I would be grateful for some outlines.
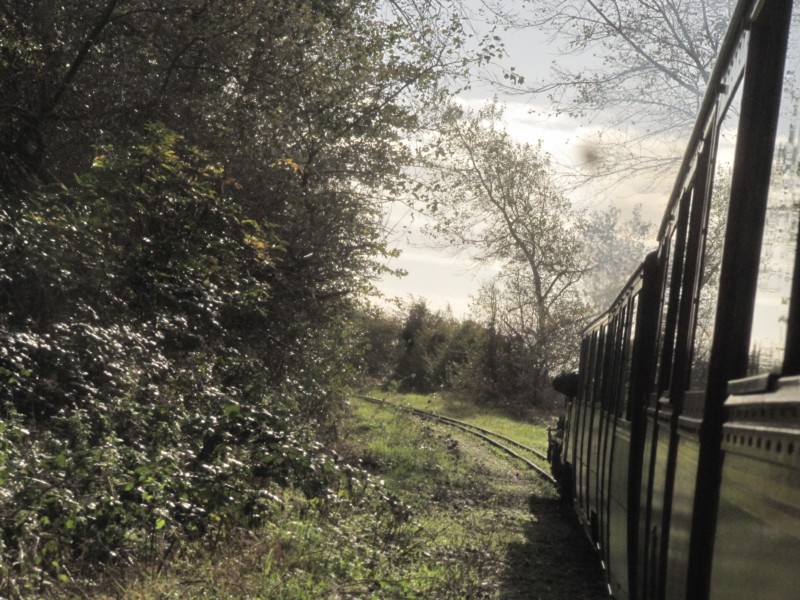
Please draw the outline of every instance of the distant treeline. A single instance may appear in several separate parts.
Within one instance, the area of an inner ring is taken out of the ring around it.
[[[489,324],[482,324],[470,319],[457,319],[448,311],[431,310],[423,299],[408,305],[399,315],[378,311],[360,316],[364,335],[360,348],[362,359],[361,365],[368,384],[385,389],[425,394],[440,391],[456,391],[486,405],[507,407],[512,410],[521,411],[534,405],[545,405],[555,397],[548,390],[549,378],[557,374],[537,370],[542,350],[531,346],[524,338]]]

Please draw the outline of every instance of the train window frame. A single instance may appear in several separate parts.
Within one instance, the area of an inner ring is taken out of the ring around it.
[[[606,380],[606,372],[605,363],[607,355],[608,329],[609,324],[605,321],[598,329],[597,333],[598,339],[596,347],[597,353],[595,367],[594,388],[593,393],[592,404],[598,404],[602,407],[604,403],[603,393]]]
[[[616,337],[616,346],[617,354],[614,367],[614,379],[613,400],[612,407],[610,412],[617,418],[622,417],[623,400],[623,393],[625,389],[625,368],[627,361],[628,346],[627,341],[627,335],[630,312],[629,296],[627,293],[621,305],[618,314]]]
[[[614,315],[613,359],[610,364],[611,377],[608,391],[609,399],[607,412],[615,417],[620,416],[618,415],[619,405],[619,392],[622,381],[622,377],[621,368],[623,363],[624,349],[624,339],[625,321],[627,314],[627,298],[617,306]]]
[[[626,341],[627,345],[627,352],[624,373],[624,382],[621,413],[622,418],[627,422],[631,422],[633,418],[633,403],[631,396],[635,387],[633,382],[635,375],[633,368],[634,362],[634,350],[636,342],[637,327],[639,322],[639,314],[642,290],[639,288],[631,295],[628,328]]]
[[[674,313],[674,332],[671,341],[671,354],[669,362],[669,370],[665,372],[668,382],[666,394],[670,403],[675,404],[681,401],[684,388],[680,379],[686,369],[686,345],[687,307],[693,298],[696,262],[701,259],[698,249],[699,241],[699,233],[696,221],[698,206],[704,203],[705,181],[698,181],[697,163],[702,150],[702,141],[697,145],[692,167],[687,174],[680,199],[680,208],[678,226],[681,238],[682,250],[680,269],[676,266],[673,276],[680,279],[674,283],[676,292],[673,300],[675,304]]]
[[[798,236],[798,241],[795,252],[795,258],[790,295],[790,300],[787,323],[787,332],[782,369],[782,376],[786,377],[800,375],[800,330],[800,295],[800,230]]]
[[[735,124],[736,136],[734,141],[731,168],[731,190],[726,194],[723,205],[716,208],[725,212],[723,219],[726,229],[734,193],[733,189],[734,171],[737,167],[736,158],[739,153],[740,135],[742,124],[742,107],[744,100],[744,80],[747,54],[750,44],[750,30],[744,29],[740,34],[735,50],[729,61],[716,98],[715,107],[707,121],[695,157],[696,170],[694,184],[695,193],[700,194],[697,212],[692,211],[691,221],[697,218],[699,222],[689,222],[695,242],[696,258],[693,277],[687,279],[686,285],[691,287],[681,326],[689,335],[682,341],[685,351],[680,368],[675,370],[672,383],[676,401],[681,401],[687,392],[706,392],[708,373],[703,381],[696,382],[696,359],[703,286],[701,280],[705,275],[706,263],[708,256],[708,238],[715,187],[720,183],[718,170],[720,142],[724,124],[729,116],[735,99],[739,96]],[[717,315],[721,294],[721,282],[717,280],[713,312],[710,321],[711,334],[709,350],[710,356],[717,333]],[[724,243],[721,251],[720,262],[724,261]],[[688,306],[689,296],[692,302]],[[723,239],[728,238],[725,232]]]
[[[772,168],[771,158],[773,153],[779,106],[783,88],[783,73],[776,77],[775,69],[783,69],[784,34],[788,29],[790,19],[780,15],[791,5],[776,3],[774,7],[765,8],[757,23],[742,31],[735,53],[730,58],[718,100],[719,107],[727,107],[738,87],[743,88],[731,178],[731,185],[719,287],[720,298],[714,320],[707,389],[713,398],[705,404],[720,404],[728,381],[745,377],[748,371],[750,344],[750,330],[755,300],[767,197]],[[720,111],[718,122],[727,117]]]
[[[779,359],[770,364],[754,366],[751,361],[757,360],[761,364],[760,356],[754,359],[757,348],[760,354],[761,347],[755,344],[753,339],[758,320],[756,314],[762,295],[761,278],[768,234],[773,231],[774,223],[768,215],[773,206],[773,194],[780,197],[780,191],[786,193],[785,189],[779,191],[773,185],[779,160],[787,156],[779,151],[779,132],[784,116],[791,114],[786,143],[788,148],[799,134],[800,121],[797,117],[800,100],[791,105],[789,111],[784,111],[784,101],[788,93],[796,99],[800,94],[800,75],[797,70],[800,23],[794,21],[800,14],[800,8],[795,3],[790,20],[784,67],[784,74],[778,94],[779,98],[775,137],[772,146],[774,153],[770,167],[769,182],[764,208],[766,214],[760,244],[761,263],[755,277],[752,322],[748,337],[748,361],[745,375],[750,378],[767,375],[771,378],[800,375],[800,297],[800,219],[788,233],[793,236],[788,242],[794,243],[790,268],[782,272],[788,275],[788,296],[785,316],[786,327]],[[785,166],[785,173],[794,172],[800,179],[800,162]],[[753,11],[754,20],[758,18],[765,3],[760,1]],[[794,88],[789,87],[792,78],[785,75],[794,71]],[[793,156],[797,156],[799,144],[795,141]],[[794,57],[794,69],[789,68],[788,61]],[[794,36],[796,41],[793,56],[791,40]],[[761,343],[771,338],[762,336],[757,340]],[[758,324],[764,326],[763,317]],[[797,207],[791,207],[796,213]]]
[[[664,367],[664,354],[663,349],[664,341],[668,336],[668,301],[673,267],[675,243],[675,228],[671,227],[664,237],[661,245],[660,252],[663,256],[660,277],[661,283],[659,297],[659,309],[656,346],[656,361],[652,391],[658,396],[661,392]]]
[[[593,331],[590,338],[587,359],[587,368],[583,399],[587,405],[592,403],[594,395],[596,375],[597,349],[597,341],[598,335],[597,331]]]
[[[665,319],[659,341],[659,364],[656,383],[656,391],[659,397],[665,397],[670,398],[672,385],[681,302],[684,294],[683,285],[686,258],[688,217],[689,210],[688,201],[688,195],[684,186],[678,201],[673,208],[673,226],[670,232],[671,256],[665,267],[665,274],[669,269],[669,278],[665,280],[662,301],[664,307],[661,319]]]
[[[687,217],[687,246],[683,274],[683,290],[678,318],[678,333],[676,340],[671,383],[671,401],[675,404],[682,403],[686,393],[690,388],[692,370],[694,366],[696,332],[699,321],[698,316],[705,262],[707,256],[708,222],[711,210],[714,163],[712,153],[715,147],[715,136],[717,135],[718,113],[716,109],[707,120],[703,135],[695,146],[692,167],[686,177],[682,200],[686,203]],[[725,99],[728,106],[737,93],[734,89],[731,99]]]

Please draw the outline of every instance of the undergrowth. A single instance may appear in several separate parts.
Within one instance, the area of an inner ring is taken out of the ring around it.
[[[472,438],[398,412],[353,400],[347,414],[338,422],[339,439],[334,448],[303,450],[286,440],[265,454],[246,454],[215,456],[206,487],[219,495],[218,509],[203,518],[204,531],[193,538],[181,533],[187,522],[140,499],[142,521],[150,525],[139,529],[137,544],[150,550],[94,563],[93,578],[76,577],[39,590],[52,597],[152,600],[161,598],[300,600],[367,598],[384,599],[528,598],[543,593],[554,599],[602,598],[580,580],[593,554],[581,555],[573,550],[580,537],[566,525],[555,490]],[[160,494],[160,506],[192,505],[193,495],[160,485],[155,474],[122,469],[131,491]],[[245,411],[229,410],[230,431],[262,427]],[[50,524],[80,526],[67,505],[62,515],[53,511]],[[260,487],[245,488],[255,469],[272,469]],[[253,514],[235,507],[248,506],[248,492]],[[87,519],[82,534],[91,536]],[[311,490],[309,481],[320,484]]]
[[[323,449],[325,419],[341,405],[345,367],[329,368],[335,351],[338,363],[342,353],[333,333],[288,332],[295,345],[280,352],[271,346],[270,328],[277,322],[272,301],[276,241],[260,225],[243,217],[243,209],[230,192],[223,171],[177,133],[153,123],[142,134],[129,134],[122,144],[99,146],[92,168],[69,185],[36,186],[26,193],[0,194],[0,490],[0,597],[62,597],[66,589],[80,589],[110,571],[147,565],[162,571],[183,547],[194,542],[213,545],[238,528],[256,528],[282,506],[278,491],[293,487],[308,501],[333,498],[347,482],[336,470],[336,456]]]
[[[523,544],[522,524],[528,519],[526,499],[531,491],[546,489],[542,485],[520,475],[507,461],[472,441],[455,437],[448,431],[405,415],[353,401],[349,416],[340,422],[340,437],[333,466],[339,477],[334,495],[312,498],[291,486],[275,493],[280,499],[261,526],[250,531],[230,529],[213,548],[208,541],[184,547],[165,568],[131,569],[122,583],[105,582],[94,596],[128,598],[249,598],[309,600],[323,598],[495,598],[500,594],[508,543]]]

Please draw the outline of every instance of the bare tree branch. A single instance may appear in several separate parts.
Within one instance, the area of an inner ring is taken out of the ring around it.
[[[85,39],[71,63],[59,86],[54,93],[44,101],[39,110],[39,119],[47,116],[58,104],[61,98],[79,72],[92,47],[111,20],[112,14],[120,0],[110,0],[103,10],[99,18]]]

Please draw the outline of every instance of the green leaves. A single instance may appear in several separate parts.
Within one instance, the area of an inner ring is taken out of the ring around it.
[[[332,424],[354,372],[341,364],[349,351],[347,320],[354,303],[390,254],[381,215],[383,197],[400,194],[410,151],[397,141],[420,125],[424,105],[439,92],[438,80],[448,68],[429,41],[447,50],[434,26],[409,40],[406,20],[388,22],[371,1],[213,1],[168,10],[144,0],[105,4],[106,12],[69,0],[41,7],[19,2],[0,15],[10,85],[0,126],[5,143],[0,151],[0,382],[0,513],[13,515],[0,543],[1,564],[15,567],[0,580],[0,595],[18,596],[24,587],[57,582],[78,564],[152,560],[167,540],[217,535],[229,528],[261,523],[279,503],[278,486],[292,486],[325,505],[337,497],[336,461],[313,440]],[[38,554],[46,546],[59,564]]]
[[[14,595],[31,581],[65,582],[64,565],[74,568],[75,561],[111,561],[148,552],[156,535],[203,536],[214,522],[217,529],[258,519],[270,508],[267,502],[244,508],[259,493],[245,464],[255,439],[240,424],[251,426],[254,431],[270,430],[281,421],[260,407],[267,384],[257,357],[240,337],[265,310],[269,285],[252,277],[252,271],[263,268],[275,246],[268,233],[256,229],[262,244],[256,256],[239,221],[239,208],[224,191],[223,172],[179,135],[157,124],[144,133],[101,149],[89,174],[75,178],[74,185],[38,190],[0,213],[0,223],[5,231],[0,278],[0,405],[0,512],[13,516],[0,549],[4,565],[26,557],[14,573],[4,578],[0,595]],[[250,321],[236,319],[246,294]],[[261,482],[289,477],[291,464]],[[208,521],[210,511],[226,515],[224,522]],[[202,439],[214,440],[203,455]],[[58,561],[43,561],[44,554],[58,556]]]

